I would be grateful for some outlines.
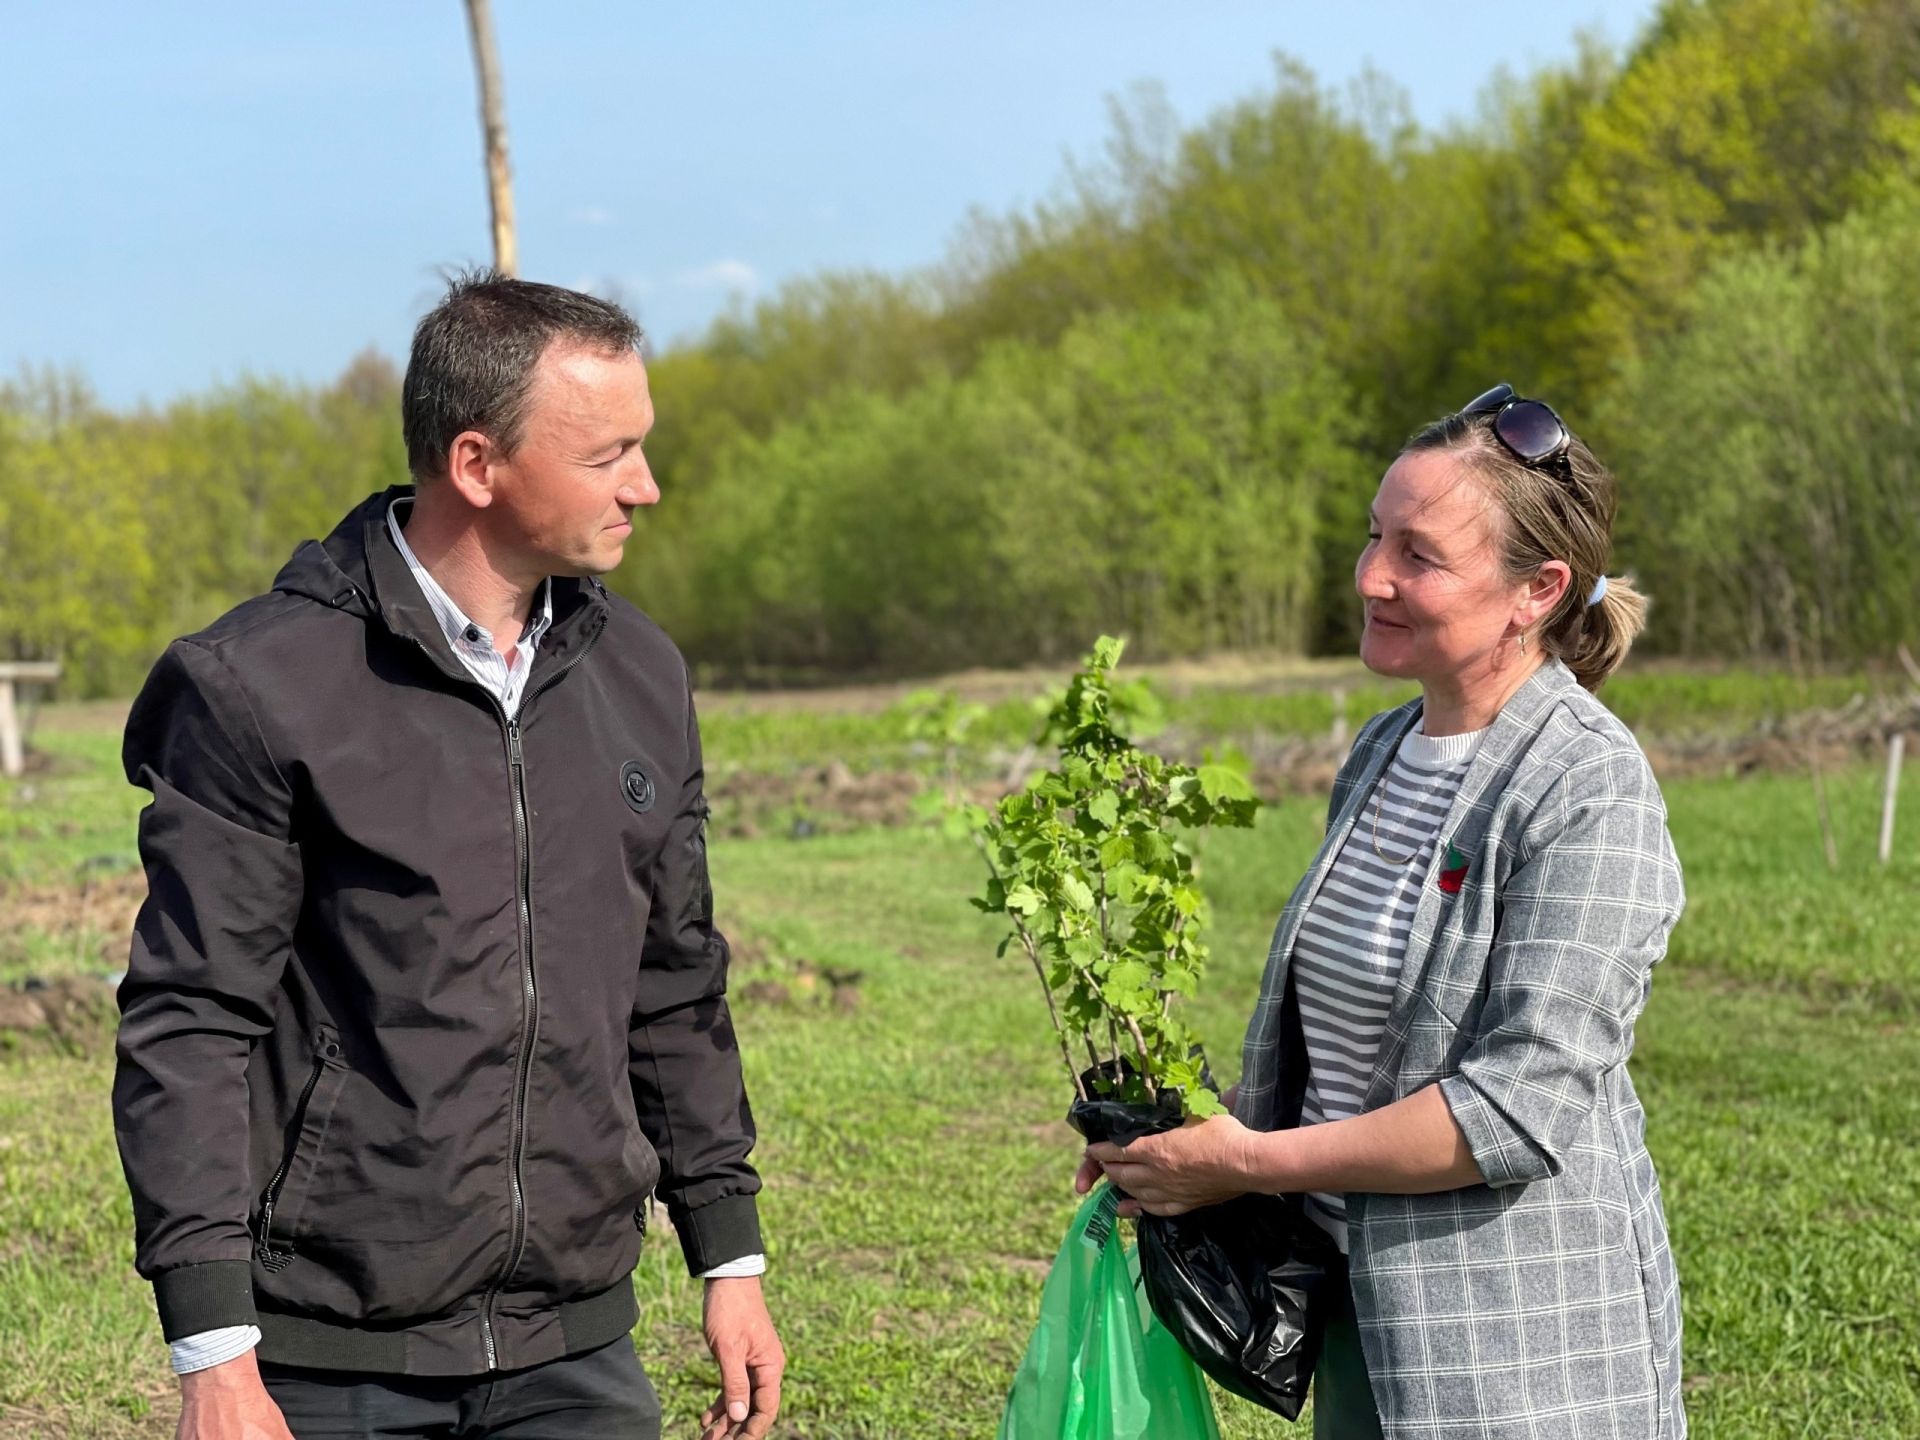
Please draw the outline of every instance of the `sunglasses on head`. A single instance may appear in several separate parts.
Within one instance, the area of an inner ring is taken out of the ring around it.
[[[1553,409],[1542,401],[1519,397],[1509,384],[1501,383],[1472,400],[1459,413],[1470,418],[1490,413],[1494,436],[1517,458],[1529,466],[1542,467],[1559,462],[1565,470],[1564,458],[1571,443],[1571,432]]]

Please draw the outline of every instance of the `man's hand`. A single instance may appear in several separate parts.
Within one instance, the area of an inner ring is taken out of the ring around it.
[[[260,1376],[255,1354],[251,1349],[237,1358],[180,1377],[183,1403],[175,1440],[294,1440],[280,1411],[269,1395]]]
[[[707,1280],[704,1299],[704,1328],[706,1341],[720,1367],[723,1388],[720,1397],[702,1416],[702,1440],[762,1440],[770,1431],[778,1411],[785,1355],[766,1307],[758,1276]]]

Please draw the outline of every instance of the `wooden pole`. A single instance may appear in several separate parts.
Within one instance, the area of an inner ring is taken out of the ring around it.
[[[50,683],[58,679],[61,669],[57,662],[0,662],[0,774],[8,778],[18,778],[24,774],[25,746],[16,699],[15,682],[35,682]]]
[[[489,0],[466,0],[477,73],[490,205],[495,268],[505,276],[518,276],[517,245],[501,80]]]
[[[1891,858],[1897,796],[1905,747],[1905,732],[1896,732],[1890,737],[1888,765],[1879,836],[1878,860],[1883,865],[1889,864]]]
[[[24,772],[24,749],[15,702],[14,681],[10,678],[0,678],[0,773],[9,778],[19,778]]]

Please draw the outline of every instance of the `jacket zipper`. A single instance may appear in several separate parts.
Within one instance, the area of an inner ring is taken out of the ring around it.
[[[276,1250],[271,1245],[271,1229],[274,1210],[299,1146],[299,1135],[304,1126],[306,1110],[324,1070],[324,1060],[317,1055],[294,1111],[294,1140],[287,1148],[265,1191],[261,1216],[257,1255],[263,1267],[275,1273],[285,1268],[296,1257],[290,1246]]]
[[[517,906],[522,958],[521,992],[523,1019],[510,1118],[510,1244],[506,1264],[484,1296],[481,1314],[483,1350],[488,1370],[499,1369],[498,1349],[493,1327],[493,1309],[499,1292],[515,1271],[523,1254],[526,1234],[526,1211],[522,1173],[526,1106],[532,1046],[538,1023],[538,995],[534,962],[533,914],[531,906],[531,846],[520,721],[508,718],[502,705],[495,699],[495,708],[505,731],[513,804],[517,870]],[[518,714],[525,714],[532,701],[581,661],[604,626],[593,629],[573,656],[522,698]]]

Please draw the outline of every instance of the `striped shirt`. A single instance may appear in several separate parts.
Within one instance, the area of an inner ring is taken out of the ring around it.
[[[1409,938],[1412,920],[1447,813],[1486,731],[1437,738],[1410,731],[1367,803],[1300,925],[1292,967],[1309,1065],[1301,1125],[1348,1118],[1361,1113]],[[1345,1195],[1314,1192],[1307,1197],[1306,1212],[1347,1251]]]

